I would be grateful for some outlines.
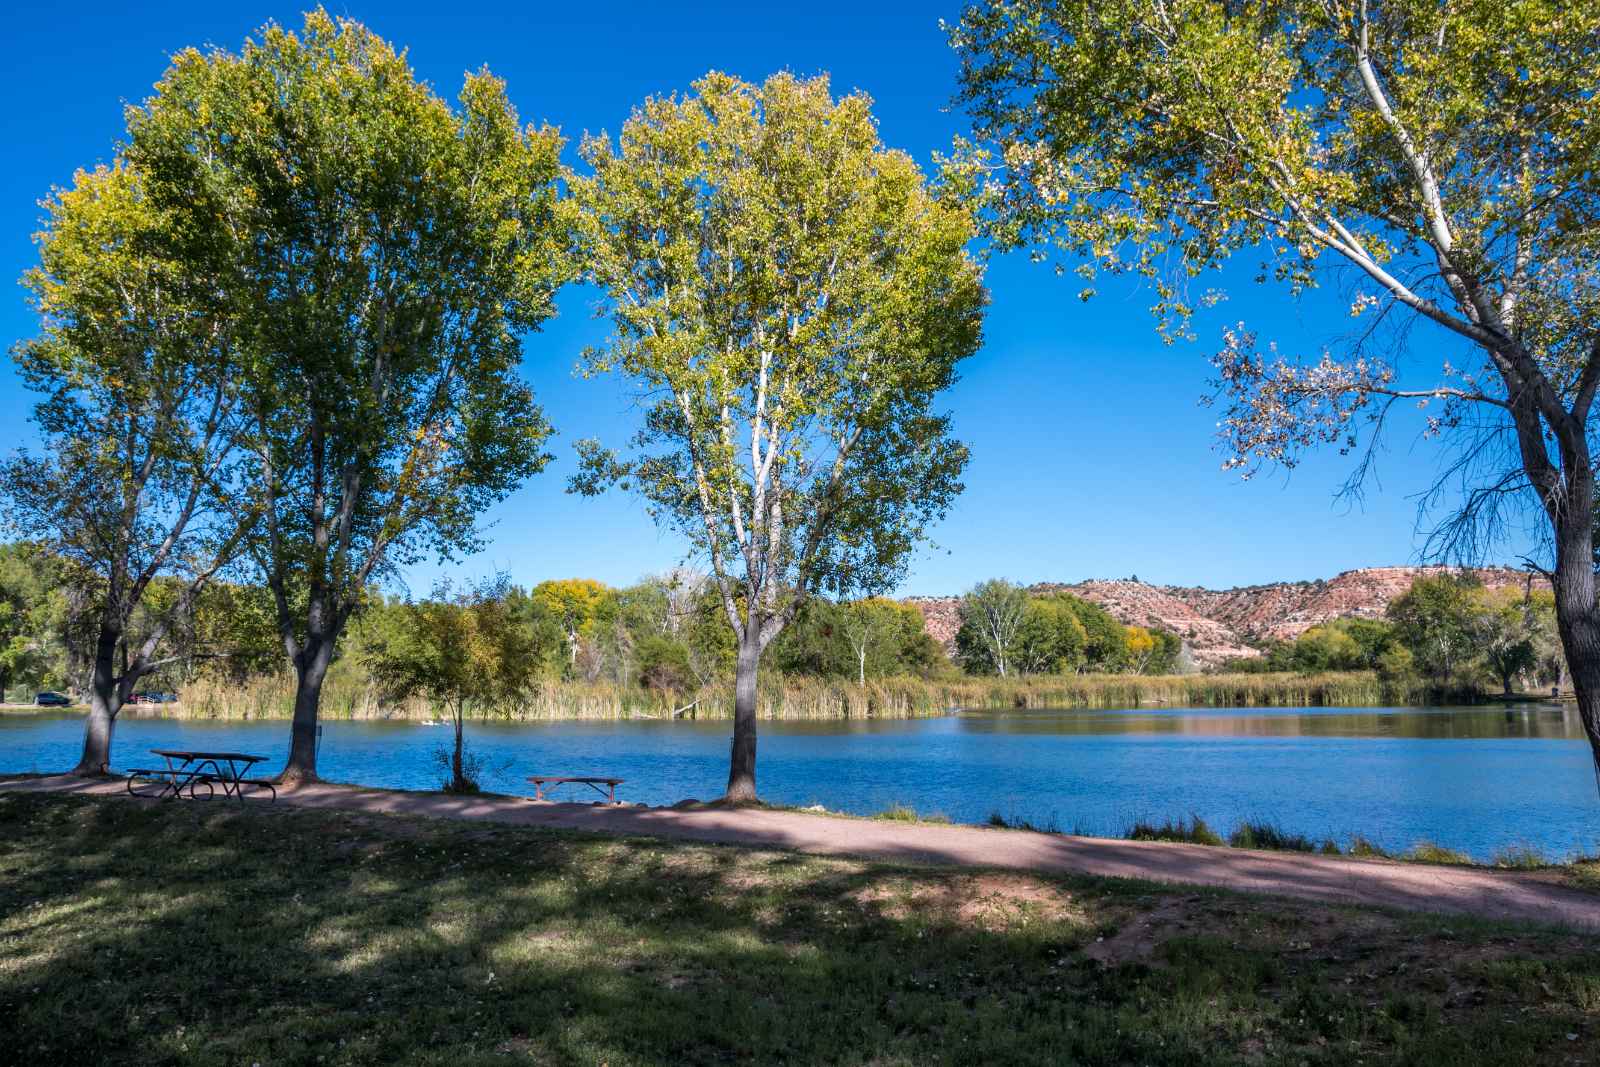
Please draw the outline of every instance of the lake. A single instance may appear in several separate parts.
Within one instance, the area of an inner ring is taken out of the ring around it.
[[[1552,856],[1600,851],[1600,798],[1576,711],[1571,705],[1516,705],[1511,707],[970,712],[932,719],[761,723],[758,776],[761,794],[767,801],[870,815],[897,804],[981,824],[993,813],[1067,831],[1120,836],[1133,821],[1198,814],[1225,833],[1244,819],[1267,819],[1287,831],[1344,840],[1354,832],[1396,850],[1426,839],[1485,859],[1501,848],[1529,844]],[[628,779],[619,796],[651,805],[718,796],[725,781],[731,722],[649,721],[469,723],[468,740],[488,761],[485,789],[528,793],[527,774],[604,774]],[[441,779],[432,754],[450,739],[449,728],[394,721],[326,722],[319,757],[321,774],[331,780],[407,789],[434,788]],[[130,716],[118,722],[114,766],[136,765],[152,747],[224,748],[269,754],[274,768],[288,748],[288,721],[220,722]],[[57,771],[75,763],[82,738],[78,715],[0,712],[0,772]]]

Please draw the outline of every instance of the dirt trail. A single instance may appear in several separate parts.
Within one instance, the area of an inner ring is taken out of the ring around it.
[[[503,796],[465,797],[318,784],[281,792],[279,803],[306,808],[463,819],[794,850],[819,855],[850,856],[939,865],[1085,874],[1205,886],[1347,904],[1360,904],[1551,924],[1600,931],[1600,897],[1523,873],[1155,842],[1140,842],[960,826],[916,824],[844,818],[790,811],[653,808],[542,802]],[[58,776],[0,781],[0,790],[45,791],[128,798],[120,781],[94,781]]]

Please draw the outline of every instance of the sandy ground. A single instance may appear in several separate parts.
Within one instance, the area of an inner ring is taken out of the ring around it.
[[[456,797],[443,794],[381,790],[317,783],[280,792],[278,803],[306,808],[489,821],[575,830],[794,850],[810,854],[860,857],[934,865],[1096,875],[1204,886],[1346,904],[1360,904],[1518,921],[1529,921],[1600,931],[1600,897],[1526,873],[1155,842],[1141,842],[961,826],[916,824],[759,809],[678,809],[549,802],[502,796]],[[43,791],[114,797],[137,803],[173,802],[129,799],[121,780],[91,781],[64,776],[0,780],[0,790]],[[253,797],[246,804],[270,803]]]

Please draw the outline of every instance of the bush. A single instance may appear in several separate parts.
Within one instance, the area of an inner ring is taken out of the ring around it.
[[[1403,857],[1414,862],[1455,865],[1469,865],[1473,863],[1471,857],[1460,851],[1449,849],[1429,841],[1420,841]]]

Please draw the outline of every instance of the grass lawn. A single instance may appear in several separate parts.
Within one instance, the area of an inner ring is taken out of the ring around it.
[[[285,806],[136,802],[0,794],[0,1064],[441,1064],[926,1063],[1565,1064],[1600,1060],[1600,938],[1098,880],[907,868],[741,849],[565,835],[535,829],[297,811]]]

